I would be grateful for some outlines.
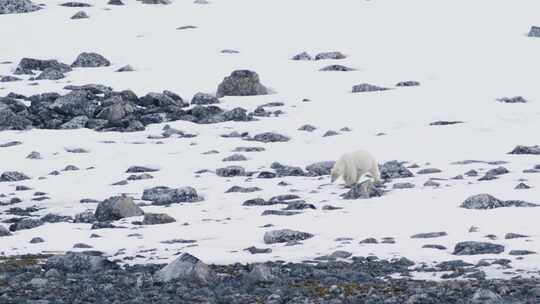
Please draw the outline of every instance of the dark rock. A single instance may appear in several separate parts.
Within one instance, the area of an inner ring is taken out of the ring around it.
[[[436,244],[425,244],[427,245],[423,245],[422,248],[436,249],[441,250],[446,250],[447,248],[445,246]]]
[[[10,236],[11,234],[11,232],[6,228],[2,225],[0,225],[0,237]]]
[[[0,15],[5,14],[15,14],[33,12],[41,9],[41,7],[35,4],[28,0],[1,0],[0,3]]]
[[[505,207],[537,207],[537,204],[530,203],[522,201],[513,200],[503,201],[496,198],[488,194],[479,194],[471,196],[464,201],[460,206],[460,207],[468,209],[491,209]]]
[[[530,31],[529,29],[528,37],[540,37],[540,27],[536,26],[531,26]]]
[[[38,227],[44,224],[46,222],[44,222],[40,219],[24,218],[17,222],[12,224],[9,226],[9,230],[13,232],[15,231],[31,229]]]
[[[69,7],[91,7],[91,5],[87,3],[79,2],[67,2],[60,4],[60,6]]]
[[[489,254],[499,254],[505,251],[505,247],[502,245],[485,242],[468,241],[464,242],[459,242],[455,247],[453,254],[456,255],[468,255]]]
[[[272,249],[270,248],[257,248],[253,246],[247,248],[245,248],[244,251],[247,251],[252,254],[262,254],[271,253],[272,251]]]
[[[349,71],[353,71],[356,69],[341,65],[336,64],[334,65],[330,65],[322,68],[318,71],[340,71],[344,72]]]
[[[335,161],[324,161],[320,162],[314,163],[313,164],[306,166],[307,175],[312,176],[319,176],[330,175],[331,170],[333,167],[335,163]]]
[[[98,107],[97,101],[92,100],[93,96],[86,91],[82,90],[80,91],[74,91],[67,94],[57,99],[47,107],[50,109],[62,115],[75,116],[83,115],[89,117],[93,117]]]
[[[126,65],[116,70],[116,72],[132,72],[136,71],[136,70],[133,66],[129,65]],[[116,4],[118,5],[122,5],[124,4]],[[119,2],[121,3],[121,1]],[[110,5],[110,2],[109,3]]]
[[[198,105],[204,105],[215,104],[219,103],[219,99],[213,95],[199,92],[194,95],[191,101],[191,104]]]
[[[93,211],[88,210],[83,212],[76,214],[73,222],[76,223],[86,223],[91,224],[97,221]]]
[[[346,193],[339,195],[345,199],[366,199],[374,197],[379,197],[383,195],[383,191],[375,186],[371,181],[365,181],[365,182],[358,184],[353,185],[350,190]]]
[[[11,76],[0,76],[0,82],[5,83],[5,82],[9,82],[22,81],[22,79],[17,77]]]
[[[424,233],[416,234],[410,237],[413,238],[435,238],[449,235],[445,232],[431,232],[429,233]]]
[[[65,76],[61,71],[54,68],[47,68],[34,79],[36,80],[57,80],[65,78]]]
[[[498,98],[497,101],[505,103],[526,103],[529,101],[527,100],[521,96],[516,96],[514,97],[506,97]]]
[[[323,137],[326,137],[339,135],[339,133],[335,131],[331,130],[328,131],[323,134]]]
[[[276,142],[287,142],[291,139],[288,137],[277,133],[271,132],[264,132],[266,133],[262,133],[255,135],[251,140],[265,143]]]
[[[417,174],[431,174],[439,173],[443,172],[439,169],[435,168],[425,168],[418,171],[417,170]]]
[[[100,272],[118,268],[117,264],[108,260],[104,257],[100,256],[96,254],[82,253],[69,252],[64,255],[58,255],[48,258],[44,266],[45,269],[56,269],[63,272],[72,273]]]
[[[216,169],[216,175],[222,177],[229,177],[242,176],[246,173],[244,168],[239,166],[227,166],[229,167],[220,168]]]
[[[441,126],[452,125],[464,123],[463,121],[434,121],[436,122],[432,122],[428,125],[433,126]]]
[[[373,238],[367,238],[365,239],[360,241],[359,244],[378,244],[378,243],[377,239]]]
[[[263,216],[273,215],[280,216],[290,216],[300,214],[300,212],[291,211],[279,210],[266,210],[260,215]]]
[[[304,51],[304,52],[298,54],[293,56],[291,59],[293,60],[300,61],[307,60],[305,61],[311,60],[313,59],[311,55]]]
[[[307,125],[304,125],[298,128],[298,130],[303,131],[312,132],[316,130],[317,129],[316,127],[309,124],[305,124]]]
[[[140,173],[155,172],[159,171],[159,169],[146,167],[142,166],[132,166],[127,169],[126,173]]]
[[[535,251],[525,250],[512,250],[507,254],[514,256],[519,256],[535,254],[537,253]]]
[[[527,238],[531,236],[521,234],[513,233],[507,233],[504,238],[507,239],[523,238]]]
[[[89,16],[86,12],[82,11],[80,11],[78,12],[70,18],[73,19],[85,19],[89,18]]]
[[[540,146],[537,145],[533,146],[526,146],[518,145],[510,152],[507,154],[523,154],[540,155]]]
[[[403,82],[399,82],[395,85],[398,87],[404,87],[419,86],[420,84],[420,82],[416,81],[401,81]]]
[[[43,238],[39,237],[33,237],[29,242],[29,243],[33,244],[42,243],[46,241]]]
[[[246,161],[247,159],[244,155],[240,154],[235,154],[231,155],[222,159],[222,161],[226,162],[231,161]]]
[[[262,189],[258,187],[248,187],[234,186],[230,188],[224,193],[249,193],[259,191],[263,190]]]
[[[406,189],[415,188],[415,184],[407,182],[400,182],[393,184],[392,188],[395,189]]]
[[[485,289],[480,289],[480,288],[476,290],[471,299],[471,304],[503,304],[505,303],[500,295],[497,294],[492,291]]]
[[[5,171],[7,172],[3,172],[0,176],[0,182],[12,182],[26,180],[30,179],[30,177],[29,177],[23,173],[16,171]]]
[[[268,94],[268,90],[260,83],[258,74],[256,72],[247,70],[237,70],[232,72],[230,76],[224,78],[223,82],[218,86],[217,93],[218,98],[226,96],[243,96],[264,95]]]
[[[110,63],[106,58],[99,54],[91,52],[84,52],[80,54],[79,54],[75,61],[71,64],[71,67],[101,67],[110,66]]]
[[[352,91],[352,93],[358,93],[369,92],[382,91],[391,90],[388,88],[382,87],[366,83],[361,83],[363,84],[360,84],[353,86]]]
[[[257,176],[257,178],[265,178],[263,179],[276,178],[277,176],[277,174],[273,172],[265,171],[261,171]]]
[[[412,172],[403,165],[403,162],[399,162],[396,160],[392,160],[394,161],[389,161],[384,163],[380,168],[380,172],[382,180],[383,179],[388,179],[401,178],[412,177],[414,176]]]

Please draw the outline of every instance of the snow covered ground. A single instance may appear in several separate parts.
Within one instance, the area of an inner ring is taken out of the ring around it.
[[[128,0],[125,6],[111,6],[105,1],[85,1],[94,5],[84,9],[91,18],[73,21],[70,17],[81,9],[58,6],[62,2],[45,0],[43,9],[29,14],[0,15],[0,60],[13,62],[0,65],[0,75],[11,75],[21,57],[31,57],[71,63],[81,51],[99,52],[114,63],[108,68],[76,69],[59,81],[20,81],[0,84],[0,97],[12,92],[29,95],[52,91],[63,92],[66,84],[100,83],[118,90],[129,89],[141,95],[151,91],[172,90],[189,101],[196,92],[215,93],[218,84],[235,69],[257,70],[263,84],[276,91],[272,95],[222,98],[220,106],[231,109],[238,105],[250,110],[269,102],[283,102],[284,115],[247,122],[230,122],[207,125],[179,121],[167,123],[173,127],[199,136],[192,138],[151,140],[146,136],[160,134],[164,124],[150,125],[145,131],[132,133],[96,132],[88,129],[11,131],[0,131],[0,144],[17,140],[24,144],[0,149],[0,171],[20,171],[33,178],[27,181],[0,183],[0,193],[14,193],[24,201],[16,207],[45,207],[38,214],[74,215],[98,204],[79,204],[80,198],[104,199],[124,192],[138,199],[145,188],[161,185],[173,187],[192,186],[206,199],[198,203],[143,207],[144,212],[162,212],[177,218],[175,223],[150,226],[132,226],[133,217],[119,221],[122,225],[139,228],[90,230],[90,224],[57,223],[15,232],[12,236],[0,238],[0,251],[6,255],[72,250],[74,243],[86,243],[111,255],[125,247],[125,256],[142,255],[131,263],[170,261],[178,251],[191,253],[207,263],[226,263],[274,260],[301,261],[340,250],[384,258],[405,256],[417,262],[431,263],[455,259],[476,262],[483,258],[511,258],[513,275],[535,276],[540,262],[538,253],[519,259],[507,253],[514,249],[539,251],[540,208],[501,208],[493,210],[469,210],[458,207],[468,196],[485,192],[502,199],[517,199],[539,203],[540,174],[521,173],[540,163],[540,155],[507,155],[517,145],[534,145],[540,143],[540,93],[538,86],[540,39],[527,37],[528,28],[538,23],[539,1],[415,1],[214,0],[208,5],[195,4],[190,0],[175,0],[169,5],[148,5]],[[402,180],[416,184],[414,189],[392,190],[381,198],[347,201],[338,196],[348,190],[324,177],[289,177],[273,179],[224,178],[208,172],[198,176],[193,172],[203,169],[213,170],[233,164],[221,160],[238,146],[263,146],[267,151],[246,153],[248,161],[235,163],[251,171],[268,169],[273,161],[303,167],[314,162],[337,159],[342,153],[364,148],[376,156],[380,163],[394,159],[441,169],[443,173],[420,175]],[[243,201],[257,197],[267,198],[292,192],[318,207],[293,216],[261,216],[262,211],[281,207],[244,207]],[[453,257],[453,246],[460,241],[488,241],[486,234],[498,236],[494,243],[506,245],[504,254]],[[316,235],[299,246],[267,245],[263,241],[264,231],[283,228],[305,231]],[[290,142],[263,144],[219,136],[232,131],[255,133],[271,131],[291,136]],[[507,161],[510,173],[491,181],[477,181],[483,172],[495,166],[484,164],[454,165],[450,163],[467,159]],[[110,185],[126,178],[126,169],[133,165],[158,167],[153,179],[129,182],[125,187]],[[342,60],[294,61],[289,59],[304,50],[313,55],[323,51],[340,51],[349,57]],[[370,83],[395,89],[379,92],[351,94],[352,85]],[[357,244],[367,237],[395,237],[396,244]],[[433,239],[410,239],[413,234],[445,230],[449,236]],[[358,69],[350,72],[323,72],[318,69],[336,63]],[[223,193],[232,186],[256,186],[264,190],[251,193]],[[495,101],[500,97],[523,95],[530,103],[510,104]],[[197,240],[197,246],[159,243],[174,238]],[[252,246],[274,250],[269,254],[250,254],[242,249]],[[430,177],[447,178],[436,188],[422,186]],[[429,126],[435,120],[459,120],[465,123],[446,126]],[[456,180],[449,179],[474,168],[480,176]],[[63,169],[68,164],[84,169],[48,176],[50,171]],[[407,79],[421,82],[418,87],[394,87],[396,83]],[[328,130],[338,130],[346,126],[353,130],[329,137],[321,136]],[[31,201],[34,191],[46,192],[50,200]],[[531,238],[504,239],[505,232],[523,233]],[[113,72],[128,63],[137,69],[134,73]],[[306,123],[318,127],[313,133],[296,130]],[[24,158],[33,150],[43,154],[41,161]],[[65,150],[72,147],[89,149],[90,153],[74,154]],[[447,246],[446,251],[422,248],[429,243]],[[522,177],[532,189],[514,190]],[[2,212],[14,206],[0,207],[0,221],[13,217]],[[334,241],[341,236],[354,238],[349,245]],[[15,185],[27,185],[35,190],[15,192]],[[39,235],[45,242],[31,245],[28,240]],[[320,208],[328,203],[342,210],[325,211]],[[508,269],[493,269],[492,276],[501,276]],[[239,50],[237,54],[220,53],[224,49]],[[188,24],[198,28],[182,30],[175,29]],[[479,228],[479,232],[469,233],[471,225]],[[219,154],[201,154],[214,148]],[[136,232],[143,237],[127,237]],[[95,232],[102,238],[89,238]],[[283,180],[290,186],[276,185]]]

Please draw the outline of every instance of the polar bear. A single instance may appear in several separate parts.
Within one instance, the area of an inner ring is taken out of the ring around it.
[[[361,177],[365,174],[368,174],[376,182],[380,181],[380,174],[378,164],[374,157],[366,151],[360,150],[342,155],[335,163],[331,171],[331,181],[332,183],[342,176],[347,186],[351,186],[358,182]]]

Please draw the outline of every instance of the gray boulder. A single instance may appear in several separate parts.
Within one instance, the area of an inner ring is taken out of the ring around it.
[[[99,119],[104,119],[110,121],[117,121],[122,119],[129,115],[135,113],[137,109],[136,105],[130,102],[124,100],[119,96],[114,96],[104,101],[103,104],[106,105],[95,117]]]
[[[278,278],[272,274],[271,269],[271,268],[263,264],[255,264],[249,273],[248,273],[246,279],[247,277],[248,282],[253,283],[251,284],[260,283],[267,283],[275,281]]]
[[[9,236],[11,235],[11,233],[7,228],[2,225],[0,225],[0,237]]]
[[[85,19],[89,18],[89,15],[84,11],[80,11],[78,12],[70,18],[73,19]]]
[[[232,72],[230,76],[224,78],[223,82],[218,86],[217,93],[217,97],[220,98],[226,96],[245,96],[264,95],[268,94],[267,88],[263,86],[260,82],[258,74],[256,72],[247,70],[237,70]]]
[[[38,227],[44,224],[45,222],[40,219],[26,218],[24,218],[17,222],[12,224],[9,226],[9,230],[13,232],[15,231],[31,229]]]
[[[521,154],[540,155],[540,146],[536,145],[532,146],[528,146],[518,145],[510,152],[507,154],[516,154],[520,155]]]
[[[96,218],[94,212],[93,212],[89,210],[76,214],[73,222],[76,223],[86,223],[90,224],[96,222]]]
[[[89,120],[88,116],[83,115],[79,115],[81,116],[76,116],[67,122],[59,126],[60,129],[75,129],[84,128],[88,122]]]
[[[389,179],[400,178],[413,177],[414,175],[410,170],[403,165],[403,162],[399,162],[396,160],[392,160],[394,161],[389,161],[380,166],[380,170],[381,178],[384,179]]]
[[[536,26],[531,26],[530,31],[529,29],[528,37],[540,37],[540,27]]]
[[[3,172],[0,176],[0,182],[10,182],[26,180],[30,179],[30,177],[29,177],[23,173],[16,171],[5,171],[7,172]]]
[[[291,139],[290,138],[284,135],[272,132],[264,132],[266,133],[261,133],[254,136],[253,138],[249,139],[249,140],[262,142],[266,143],[275,142],[287,142]]]
[[[504,252],[505,248],[503,245],[486,242],[468,241],[463,242],[456,243],[453,254],[456,255],[469,255],[490,254],[499,254]]]
[[[471,304],[501,304],[505,303],[502,298],[501,296],[494,292],[486,289],[484,289],[480,288],[476,290],[471,299]]]
[[[337,51],[333,51],[331,52],[323,52],[319,53],[315,56],[315,60],[325,60],[332,59],[334,60],[345,59],[347,56]]]
[[[198,202],[203,200],[203,197],[198,196],[197,192],[194,188],[190,187],[183,187],[175,189],[163,186],[159,186],[143,190],[142,200],[152,201],[154,205],[166,205],[179,203],[183,203]]]
[[[95,214],[96,219],[101,222],[113,221],[128,217],[139,216],[143,215],[144,213],[141,208],[136,205],[133,201],[133,198],[125,196],[116,196],[105,200],[99,203],[96,209]]]
[[[219,103],[219,99],[215,96],[210,94],[199,92],[194,95],[191,101],[191,104],[198,105],[204,105],[215,104]]]
[[[44,266],[45,269],[55,269],[66,272],[71,273],[102,272],[103,271],[119,268],[117,264],[108,260],[104,257],[95,254],[83,253],[69,252],[66,254],[53,256],[47,259]]]
[[[306,61],[313,60],[312,56],[308,53],[305,51],[293,56],[291,59],[297,61]]]
[[[521,96],[515,96],[513,97],[503,97],[496,99],[498,101],[504,103],[526,103],[529,101]]]
[[[279,230],[275,230],[266,232],[264,236],[264,242],[267,244],[282,243],[286,243],[292,241],[299,241],[308,239],[313,237],[314,235],[309,233],[303,232],[287,229],[283,229]]]
[[[242,176],[246,173],[244,168],[240,166],[226,166],[228,167],[220,168],[216,169],[216,175],[222,177],[229,177]]]
[[[21,75],[19,74],[33,75],[34,70],[44,71],[47,69],[54,69],[59,71],[63,73],[69,72],[72,70],[70,66],[52,59],[48,60],[43,60],[34,58],[30,58],[24,57],[26,58],[22,58],[13,74]]]
[[[97,101],[92,100],[91,94],[84,90],[76,90],[78,91],[73,91],[65,95],[58,98],[52,103],[48,107],[49,109],[54,111],[60,114],[70,116],[77,116],[84,115],[88,117],[93,117],[98,107]]]
[[[492,209],[504,207],[536,207],[540,205],[532,203],[516,200],[511,200],[503,201],[494,197],[494,196],[487,194],[478,194],[468,197],[460,206],[461,208],[470,209]]]
[[[428,233],[422,233],[416,234],[410,237],[413,238],[435,238],[445,236],[447,236],[447,233],[445,232],[432,232]]]
[[[167,282],[174,280],[178,280],[208,284],[213,280],[214,274],[209,267],[197,258],[187,253],[183,253],[182,255],[172,262],[155,273],[154,277],[156,281]]]
[[[3,14],[13,14],[33,12],[41,9],[41,7],[35,4],[28,0],[0,0],[0,15]]]
[[[53,68],[47,68],[34,79],[36,80],[57,80],[65,78],[65,75],[60,70]]]
[[[97,53],[91,52],[84,52],[80,54],[79,54],[75,61],[71,64],[71,67],[101,67],[110,66],[110,62],[106,58],[101,55]]]
[[[31,121],[23,116],[16,113],[6,104],[5,104],[0,101],[0,130],[23,130],[28,128],[32,125]]]

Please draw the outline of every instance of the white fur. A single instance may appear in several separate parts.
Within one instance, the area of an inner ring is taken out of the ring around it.
[[[369,174],[374,181],[380,181],[380,174],[377,161],[375,159],[368,151],[359,150],[345,154],[337,160],[331,172],[331,180],[333,182],[342,176],[347,186],[351,186],[358,182],[361,177],[365,174]]]

